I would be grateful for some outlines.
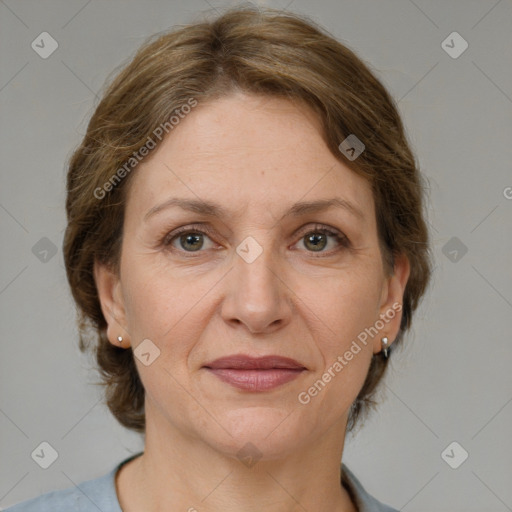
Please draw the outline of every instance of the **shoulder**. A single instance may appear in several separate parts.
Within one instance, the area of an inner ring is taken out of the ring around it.
[[[380,502],[369,494],[364,488],[361,483],[351,471],[343,464],[341,467],[342,483],[347,489],[358,508],[359,512],[398,512],[398,510]]]
[[[114,479],[116,468],[107,474],[97,478],[86,481],[74,487],[55,491],[48,492],[32,499],[27,500],[7,508],[4,512],[67,512],[71,511],[82,512],[98,512],[98,510],[105,512],[121,512],[116,494]]]

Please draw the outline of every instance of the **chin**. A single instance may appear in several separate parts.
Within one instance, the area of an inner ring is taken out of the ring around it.
[[[231,435],[221,428],[209,431],[210,434],[217,434],[213,440],[210,436],[208,444],[229,455],[239,458],[247,452],[249,456],[263,460],[270,460],[284,458],[297,451],[297,446],[304,443],[306,435],[306,424],[287,410],[270,407],[255,406],[234,409],[218,416],[222,418],[221,424]]]

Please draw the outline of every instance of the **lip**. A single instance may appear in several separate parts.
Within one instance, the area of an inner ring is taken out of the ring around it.
[[[290,358],[274,355],[265,356],[257,358],[245,355],[233,355],[217,359],[203,366],[206,369],[222,381],[240,389],[255,392],[271,390],[295,379],[307,369],[301,364]]]
[[[275,355],[270,355],[258,357],[254,357],[242,354],[237,354],[219,358],[204,365],[204,366],[211,369],[226,369],[249,370],[289,369],[305,369],[304,365],[303,365],[291,358]]]

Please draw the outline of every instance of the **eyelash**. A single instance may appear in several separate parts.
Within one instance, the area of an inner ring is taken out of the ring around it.
[[[188,251],[177,249],[171,246],[172,242],[183,234],[199,234],[206,235],[211,239],[213,235],[213,231],[207,226],[201,225],[190,225],[179,228],[165,236],[162,241],[163,246],[173,251],[188,254],[186,257],[197,257],[204,250],[192,251]],[[340,232],[334,230],[324,225],[316,224],[313,228],[306,231],[301,235],[300,239],[303,239],[307,235],[321,233],[325,235],[334,237],[342,248],[350,248],[350,242],[348,238]],[[331,256],[339,250],[336,249],[329,252],[320,251],[316,255],[314,251],[308,251],[315,257],[324,257]]]

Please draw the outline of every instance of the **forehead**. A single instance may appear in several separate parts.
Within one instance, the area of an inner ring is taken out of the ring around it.
[[[323,139],[319,120],[308,107],[283,99],[239,93],[199,105],[180,121],[149,158],[137,167],[130,192],[129,202],[135,203],[139,213],[172,196],[186,197],[226,203],[233,214],[240,214],[251,204],[258,204],[263,211],[267,208],[277,209],[299,201],[310,201],[316,198],[341,197],[357,205],[361,210],[373,211],[373,200],[369,183],[332,154]]]

